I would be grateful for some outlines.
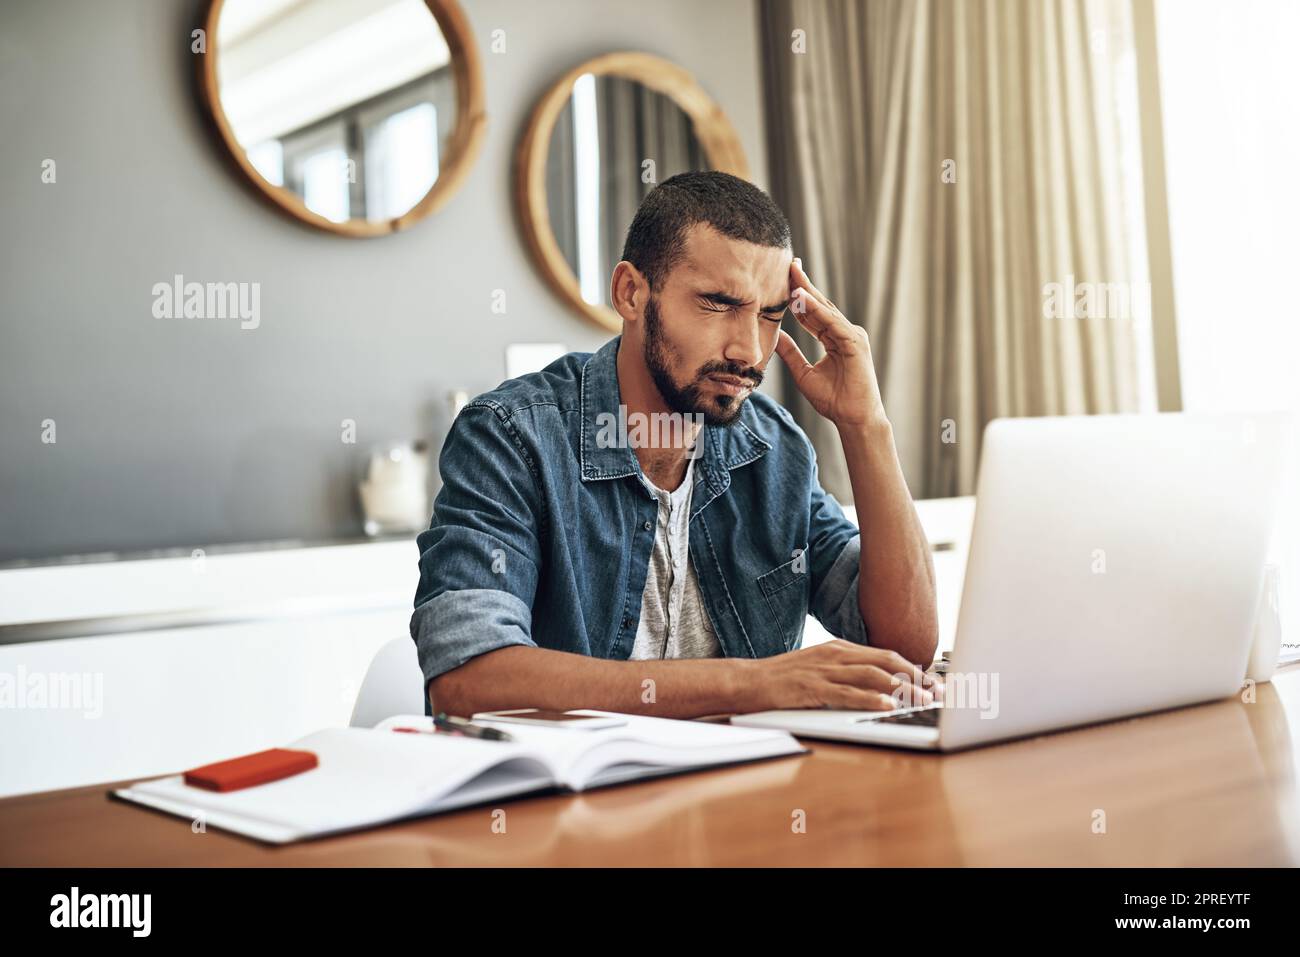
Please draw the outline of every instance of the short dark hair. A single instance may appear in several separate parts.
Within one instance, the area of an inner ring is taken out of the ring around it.
[[[627,233],[622,258],[638,268],[653,289],[658,289],[663,280],[682,258],[686,232],[693,225],[705,223],[724,235],[759,245],[781,248],[790,247],[790,227],[782,211],[766,192],[746,180],[720,171],[697,171],[674,175],[655,188],[642,200]]]

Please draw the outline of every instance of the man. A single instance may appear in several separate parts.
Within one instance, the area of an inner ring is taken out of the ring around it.
[[[623,320],[623,334],[594,354],[569,354],[539,372],[506,382],[468,404],[451,428],[439,463],[443,479],[430,528],[419,536],[421,578],[411,624],[432,709],[455,714],[510,708],[595,709],[676,717],[782,708],[887,709],[930,701],[938,685],[924,672],[938,645],[933,573],[929,550],[902,475],[864,330],[851,324],[813,285],[791,252],[789,226],[775,203],[754,185],[725,173],[674,175],[650,193],[639,207],[611,282],[612,304]],[[784,408],[755,391],[775,351],[812,407],[836,425],[849,469],[862,535],[819,484],[812,446]],[[787,307],[827,351],[814,365],[780,326]],[[809,611],[839,640],[797,651]]]

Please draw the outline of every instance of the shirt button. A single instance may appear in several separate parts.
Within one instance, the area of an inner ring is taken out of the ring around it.
[[[630,625],[631,621],[629,617],[624,617],[622,621],[622,627],[627,629]]]
[[[643,529],[647,531],[651,530],[653,526],[651,521],[647,520],[643,523]]]

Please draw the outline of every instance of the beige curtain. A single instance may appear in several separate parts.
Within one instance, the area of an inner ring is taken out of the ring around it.
[[[1140,297],[1145,274],[1144,245],[1127,207],[1123,104],[1132,52],[1132,17],[1124,0],[761,0],[772,195],[790,216],[796,247],[813,279],[851,319],[868,330],[886,405],[912,493],[919,498],[973,493],[982,427],[997,416],[1132,411],[1139,407],[1138,317],[1044,318],[1048,284],[1059,283],[1077,310],[1072,283],[1125,284]],[[787,386],[786,399],[816,444],[826,488],[846,502],[852,497],[835,433]],[[816,347],[804,333],[805,352]]]

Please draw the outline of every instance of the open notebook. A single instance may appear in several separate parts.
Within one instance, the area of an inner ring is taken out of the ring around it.
[[[487,741],[452,735],[397,733],[395,727],[432,730],[431,718],[399,715],[371,728],[337,728],[315,732],[287,746],[316,753],[318,767],[288,778],[224,794],[187,785],[180,775],[139,783],[111,793],[120,798],[272,843],[282,843],[424,815],[551,788],[575,791],[711,766],[806,753],[788,732],[619,714],[628,723],[615,729],[585,730],[497,723],[515,739],[509,742]],[[583,714],[609,714],[597,711],[577,711]]]

